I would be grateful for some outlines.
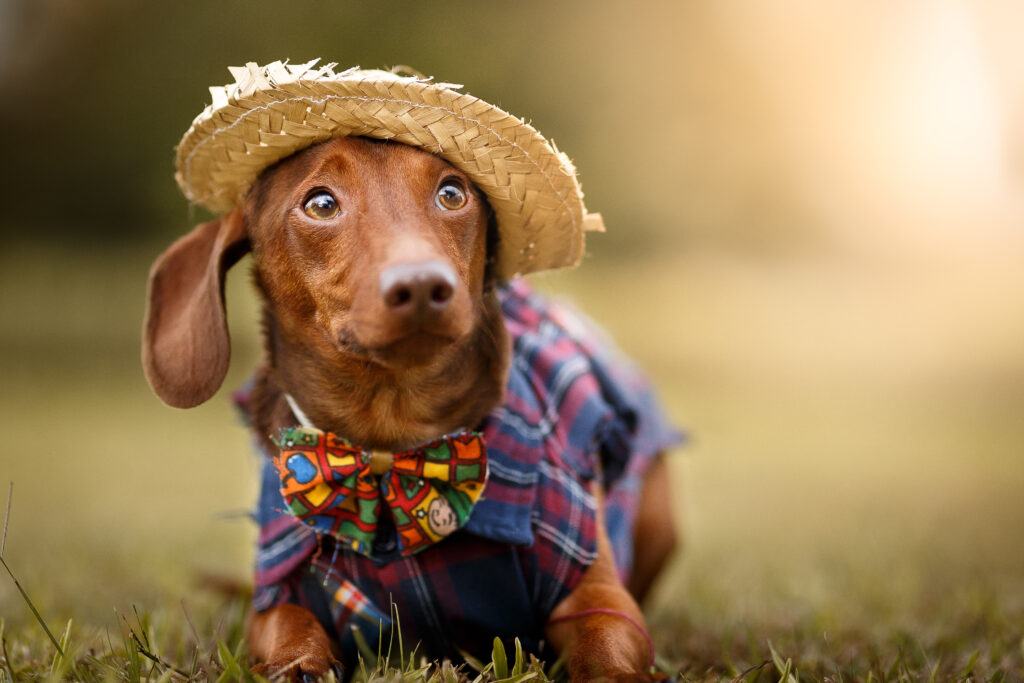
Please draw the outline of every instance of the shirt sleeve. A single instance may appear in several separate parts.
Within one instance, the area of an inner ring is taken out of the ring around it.
[[[289,601],[293,598],[289,582],[292,574],[312,556],[318,544],[315,532],[286,511],[280,491],[280,479],[271,460],[261,456],[263,463],[261,473],[261,492],[255,516],[259,529],[255,562],[255,575],[253,605],[259,612]]]

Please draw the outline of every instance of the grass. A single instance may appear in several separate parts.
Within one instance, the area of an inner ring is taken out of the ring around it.
[[[687,254],[619,264],[597,262],[571,275],[539,278],[540,286],[570,294],[655,375],[669,412],[692,431],[693,442],[670,462],[686,549],[667,571],[646,610],[663,668],[691,681],[870,681],[1024,680],[1024,459],[1022,311],[1017,297],[1024,271],[961,269],[955,279],[925,264],[891,268],[840,260],[753,260],[713,254]],[[66,653],[60,657],[10,578],[0,573],[0,680],[225,680],[245,677],[242,631],[244,598],[215,589],[220,584],[246,584],[254,530],[243,517],[256,493],[253,457],[224,393],[198,409],[178,411],[161,406],[146,387],[136,360],[144,277],[154,250],[73,254],[42,250],[11,250],[0,254],[0,409],[6,439],[0,453],[0,483],[16,482],[3,557]],[[484,675],[467,665],[426,668],[417,656],[366,663],[368,680],[490,680],[506,677],[495,652]],[[254,307],[243,277],[229,278],[229,303],[235,358],[226,387],[238,386],[256,359]],[[551,670],[521,659],[520,672],[543,682]],[[505,655],[510,678],[517,666],[511,649]]]
[[[243,642],[243,628],[246,605],[245,597],[237,597],[202,613],[207,618],[216,614],[217,622],[202,621],[198,628],[193,614],[183,602],[180,610],[159,610],[151,614],[134,609],[130,615],[118,615],[117,629],[83,634],[74,633],[72,621],[68,621],[58,641],[52,642],[52,650],[40,649],[38,640],[8,637],[0,621],[0,680],[157,681],[264,681],[264,677],[250,671]],[[470,658],[466,664],[456,666],[450,662],[432,663],[413,652],[405,653],[400,640],[388,654],[367,652],[359,671],[353,673],[354,679],[364,681],[428,681],[432,683],[454,683],[458,681],[503,681],[550,680],[543,663],[524,654],[517,639],[510,660],[501,641],[495,639],[491,661],[485,664]],[[39,626],[49,631],[41,619]],[[328,681],[337,680],[329,673]]]

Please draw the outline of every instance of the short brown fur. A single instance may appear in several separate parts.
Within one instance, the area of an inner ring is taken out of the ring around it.
[[[315,425],[370,447],[400,450],[480,422],[502,400],[510,359],[509,340],[489,272],[488,257],[494,234],[490,208],[465,175],[437,157],[410,147],[355,138],[338,138],[296,154],[264,172],[241,206],[221,219],[201,226],[168,249],[151,270],[143,355],[148,379],[158,395],[173,406],[188,407],[208,399],[221,383],[227,366],[229,347],[223,305],[223,274],[248,248],[253,252],[255,283],[262,298],[266,358],[258,371],[249,406],[257,433],[265,438],[295,421],[283,396],[290,394]],[[547,635],[557,648],[570,648],[568,663],[572,680],[648,679],[648,642],[634,625],[619,616],[605,614],[571,619],[550,625]],[[336,664],[329,639],[311,613],[292,604],[251,615],[249,634],[250,650],[264,672],[320,677]],[[598,560],[552,616],[570,615],[594,607],[615,609],[643,622],[635,599],[616,577],[610,542],[601,534]],[[391,269],[404,264],[426,264],[453,277],[453,287],[441,310],[402,314],[380,294]],[[674,543],[673,535],[657,532],[658,543],[637,546],[635,593],[642,597]],[[637,535],[645,534],[644,525],[672,526],[666,487],[648,482]],[[331,193],[342,208],[331,220],[314,219],[302,210],[305,200],[321,189]],[[450,181],[465,189],[466,204],[453,211],[434,204],[439,185]]]

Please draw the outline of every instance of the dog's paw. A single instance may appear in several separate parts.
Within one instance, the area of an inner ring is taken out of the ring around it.
[[[253,671],[268,678],[272,681],[296,681],[300,683],[314,683],[320,681],[328,680],[328,673],[333,674],[334,680],[340,682],[344,680],[342,665],[329,654],[313,652],[303,648],[290,648],[277,653],[274,657],[254,668]]]

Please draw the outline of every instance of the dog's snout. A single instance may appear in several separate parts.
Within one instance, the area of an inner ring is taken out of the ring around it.
[[[451,267],[441,261],[431,260],[422,262],[395,264],[385,269],[380,276],[380,292],[389,311],[402,316],[418,317],[431,312],[440,312],[447,308],[455,292],[456,276]]]

